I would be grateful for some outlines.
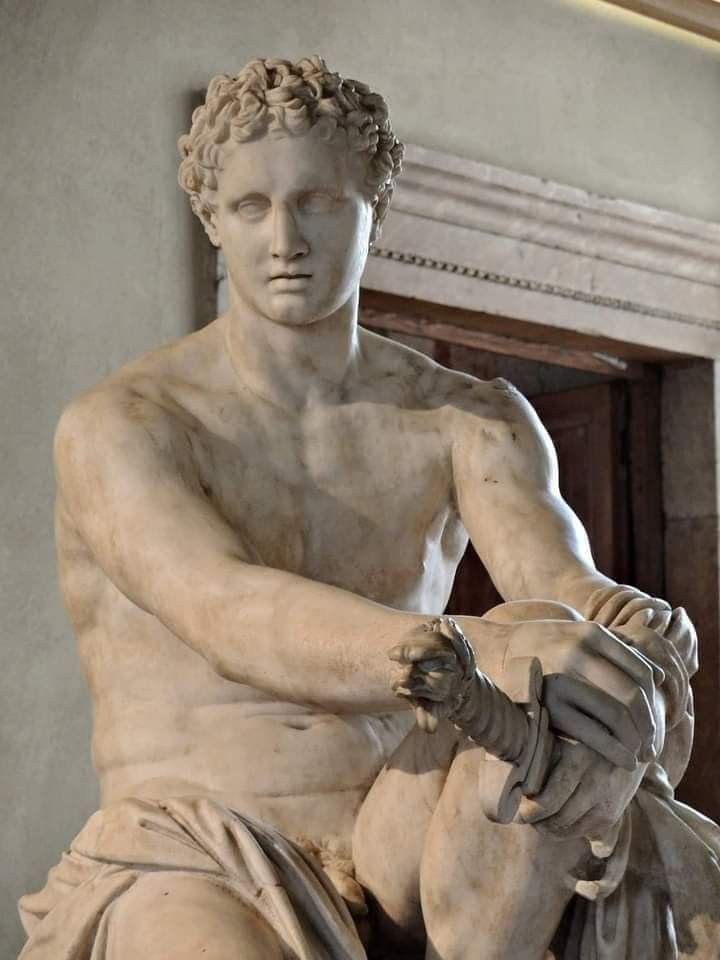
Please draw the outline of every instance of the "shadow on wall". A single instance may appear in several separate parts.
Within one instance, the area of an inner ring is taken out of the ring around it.
[[[216,299],[217,275],[218,268],[216,248],[210,243],[197,216],[192,211],[187,197],[185,194],[185,208],[191,236],[191,255],[193,322],[193,330],[199,330],[217,317]],[[187,93],[183,107],[183,115],[186,119],[184,128],[178,132],[178,136],[189,130],[193,111],[204,103],[205,90],[195,90]]]

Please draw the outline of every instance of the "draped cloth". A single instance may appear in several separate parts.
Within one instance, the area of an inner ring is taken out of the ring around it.
[[[602,876],[594,888],[594,900],[577,896],[571,902],[555,953],[558,960],[714,960],[720,958],[720,827],[674,798],[674,789],[686,769],[692,743],[693,707],[689,678],[697,669],[697,637],[683,609],[672,611],[664,601],[654,600],[632,588],[614,586],[595,591],[582,613],[588,619],[606,626],[661,667],[665,676],[660,688],[666,704],[666,736],[658,760],[648,766],[643,782],[617,826],[616,840]]]
[[[347,907],[319,865],[296,845],[268,825],[232,811],[208,798],[180,798],[158,803],[129,799],[95,813],[51,872],[44,890],[20,899],[20,915],[29,937],[19,960],[113,960],[111,929],[115,910],[125,895],[141,877],[153,872],[167,871],[206,876],[258,912],[275,931],[287,960],[365,960],[366,956]]]

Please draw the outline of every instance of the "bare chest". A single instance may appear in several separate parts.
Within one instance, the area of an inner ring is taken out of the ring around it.
[[[380,405],[359,403],[315,412],[303,417],[265,419],[245,415],[224,431],[202,429],[196,434],[195,457],[204,491],[242,539],[250,560],[350,589],[376,600],[408,604],[419,590],[445,590],[465,545],[465,535],[454,507],[447,442],[436,412],[386,409]]]

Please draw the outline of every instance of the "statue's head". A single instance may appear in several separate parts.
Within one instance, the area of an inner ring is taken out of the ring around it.
[[[191,132],[180,139],[180,185],[190,194],[192,207],[212,241],[225,255],[231,302],[278,323],[305,326],[330,316],[346,305],[357,303],[359,284],[370,247],[387,212],[404,149],[392,132],[384,100],[365,85],[330,72],[322,60],[314,56],[294,64],[283,60],[253,60],[234,78],[223,75],[214,78],[209,85],[205,104],[194,111]]]
[[[267,137],[274,138],[300,136],[310,133],[330,143],[340,144],[363,159],[365,166],[364,184],[373,213],[372,240],[376,237],[388,209],[403,156],[403,146],[394,135],[384,99],[362,82],[346,79],[329,70],[321,57],[313,56],[294,63],[279,59],[258,59],[250,62],[234,78],[223,74],[213,78],[208,87],[205,103],[193,112],[191,131],[179,139],[178,146],[182,159],[179,171],[179,183],[190,196],[192,208],[207,229],[216,207],[216,194],[225,152],[233,146]]]

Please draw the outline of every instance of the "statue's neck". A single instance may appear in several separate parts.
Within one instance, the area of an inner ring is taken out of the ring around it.
[[[358,367],[360,352],[357,328],[357,295],[334,314],[308,325],[298,326],[280,324],[258,316],[238,305],[233,305],[223,317],[226,348],[236,376],[244,388],[276,406],[298,411],[316,403],[333,403],[342,398]]]

